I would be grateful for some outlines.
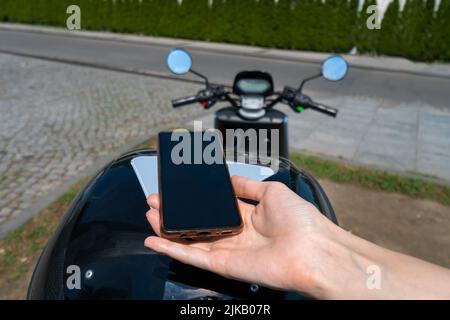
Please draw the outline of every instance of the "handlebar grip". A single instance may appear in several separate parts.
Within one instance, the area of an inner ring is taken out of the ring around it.
[[[333,117],[336,117],[339,111],[339,110],[325,105],[313,102],[309,103],[308,107],[317,111]]]
[[[190,96],[192,97],[187,97],[174,100],[172,100],[172,104],[173,108],[176,108],[181,107],[186,105],[195,103],[198,101],[196,96]]]

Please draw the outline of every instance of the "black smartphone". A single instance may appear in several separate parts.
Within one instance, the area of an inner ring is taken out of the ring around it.
[[[236,197],[234,192],[220,139],[203,139],[203,132],[185,132],[180,133],[168,132],[160,132],[158,142],[158,163],[161,223],[161,234],[167,238],[193,238],[226,236],[239,233],[242,229],[243,224]],[[211,143],[216,143],[215,148],[211,148]]]

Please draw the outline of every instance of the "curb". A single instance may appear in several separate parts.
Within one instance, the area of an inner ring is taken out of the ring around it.
[[[323,53],[266,48],[232,44],[216,43],[204,41],[196,41],[184,39],[169,38],[107,32],[89,31],[71,31],[61,28],[10,23],[0,23],[0,30],[26,32],[61,36],[65,36],[85,38],[106,41],[111,41],[124,42],[166,47],[168,48],[181,47],[193,50],[223,53],[235,55],[242,55],[260,58],[303,62],[315,64],[319,64],[331,54]],[[404,58],[383,56],[377,57],[358,55],[342,54],[349,62],[353,68],[357,68],[376,71],[404,73],[421,76],[450,79],[450,64],[440,63],[432,63],[414,62]]]

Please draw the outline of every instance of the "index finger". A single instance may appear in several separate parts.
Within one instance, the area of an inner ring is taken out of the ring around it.
[[[266,190],[267,184],[259,181],[251,180],[247,178],[239,176],[232,176],[232,182],[233,186],[236,196],[251,200],[261,201]]]

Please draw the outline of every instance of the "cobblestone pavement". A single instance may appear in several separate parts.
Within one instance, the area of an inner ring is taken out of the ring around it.
[[[170,126],[178,123],[197,112],[201,112],[201,108],[185,108],[175,112],[171,107],[169,101],[175,96],[184,96],[197,90],[195,86],[191,84],[95,69],[0,54],[0,226],[6,221],[19,215],[34,204],[37,200],[60,186],[63,182],[76,175],[103,156],[133,140],[146,135],[156,126]]]

